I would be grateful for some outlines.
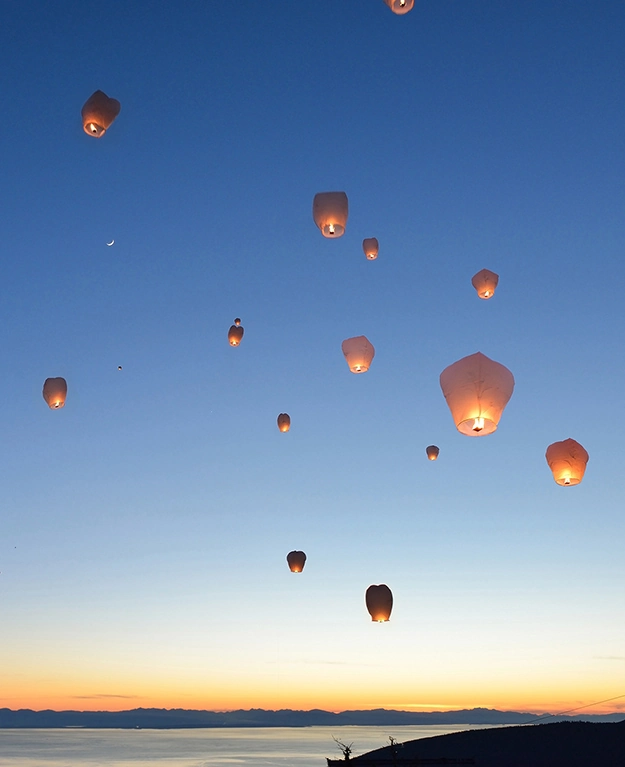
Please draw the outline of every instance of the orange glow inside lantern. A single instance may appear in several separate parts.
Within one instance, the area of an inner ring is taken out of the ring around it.
[[[104,135],[104,134],[118,115],[121,107],[120,102],[115,99],[109,97],[100,90],[96,90],[89,98],[82,107],[81,113],[83,121],[83,129],[87,134],[98,138]]]
[[[342,350],[348,365],[351,372],[356,373],[363,373],[367,371],[375,354],[375,349],[365,336],[359,336],[347,339],[342,344]]]
[[[432,461],[438,460],[437,459],[440,451],[438,447],[434,445],[431,445],[426,448],[426,453],[429,460]]]
[[[45,380],[42,392],[44,398],[50,409],[59,409],[65,406],[67,391],[67,384],[64,378],[60,377],[50,378]]]
[[[393,598],[391,590],[384,584],[372,585],[367,589],[365,597],[366,606],[373,622],[378,622],[380,623],[389,621],[393,603]]]
[[[514,390],[514,377],[508,369],[479,352],[462,359],[446,368],[440,375],[440,384],[458,431],[469,436],[484,436],[492,433],[496,430],[503,411]]]
[[[414,0],[385,0],[386,5],[397,15],[402,15],[408,12],[413,9],[414,5]]]
[[[294,573],[300,573],[303,571],[306,560],[306,554],[302,551],[295,550],[290,552],[287,556],[287,562],[289,566],[290,571]]]
[[[313,201],[313,219],[325,238],[338,238],[344,234],[348,216],[348,200],[345,192],[326,192],[316,194]]]
[[[368,260],[373,260],[377,259],[379,251],[379,244],[377,238],[365,238],[363,241],[363,250]]]
[[[476,290],[479,298],[486,300],[492,297],[498,284],[499,276],[495,273],[487,269],[484,269],[474,275],[472,279],[472,285]]]
[[[228,334],[228,339],[231,346],[238,346],[240,343],[244,333],[244,328],[240,325],[241,321],[240,318],[236,318],[233,325],[230,328]]]
[[[573,486],[582,482],[589,456],[584,447],[576,441],[571,438],[551,444],[547,449],[545,456],[556,483],[562,486]]]
[[[288,432],[290,428],[291,420],[289,415],[285,413],[280,413],[277,419],[277,424],[280,432],[284,433]]]

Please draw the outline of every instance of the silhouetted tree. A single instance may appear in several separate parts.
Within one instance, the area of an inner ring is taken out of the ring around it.
[[[340,741],[336,737],[332,736],[338,747],[341,751],[344,757],[345,761],[349,761],[352,751],[353,742],[348,745]]]

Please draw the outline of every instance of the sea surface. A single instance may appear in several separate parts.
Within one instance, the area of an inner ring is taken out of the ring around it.
[[[363,727],[232,728],[145,730],[67,728],[61,729],[0,729],[0,767],[326,767],[326,757],[341,758],[341,753],[333,737],[345,744],[353,744],[352,757],[388,745],[390,736],[399,742],[464,730],[490,727],[466,725],[414,725],[390,727]]]

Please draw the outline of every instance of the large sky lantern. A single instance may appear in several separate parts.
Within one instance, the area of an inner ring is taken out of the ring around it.
[[[414,5],[414,0],[384,0],[386,4],[392,11],[394,13],[398,15],[402,15],[407,13],[413,9]]]
[[[67,385],[66,380],[62,377],[55,377],[53,378],[47,378],[44,383],[42,393],[43,397],[50,408],[51,409],[59,409],[64,407],[67,393]]]
[[[356,373],[363,373],[368,370],[375,353],[374,347],[364,335],[347,339],[342,342],[342,350],[348,365],[351,372]]]
[[[480,299],[488,300],[493,296],[499,280],[499,275],[487,269],[482,269],[473,276],[471,281],[474,288],[475,288]]]
[[[390,588],[384,584],[372,585],[367,589],[365,597],[366,606],[373,622],[385,622],[389,621],[393,605],[393,597]]]
[[[363,246],[363,250],[368,260],[373,260],[377,259],[379,251],[379,244],[377,238],[373,237],[371,238],[364,238],[362,246]]]
[[[434,445],[431,445],[426,448],[426,452],[427,458],[431,461],[437,460],[440,451],[438,446]]]
[[[291,572],[296,573],[300,573],[303,571],[306,560],[306,554],[302,551],[293,550],[287,554],[287,562]]]
[[[589,458],[589,454],[582,445],[573,439],[569,438],[552,444],[548,446],[545,456],[556,483],[563,486],[571,486],[579,484],[582,480]]]
[[[280,432],[284,433],[289,431],[291,422],[290,416],[286,413],[280,413],[277,419],[277,424]]]
[[[515,381],[512,373],[504,366],[492,360],[480,352],[461,359],[444,369],[440,376],[440,384],[458,431],[469,436],[484,436],[492,433],[496,430],[503,411],[513,393]]]
[[[241,325],[241,318],[235,318],[234,323],[230,328],[228,332],[228,340],[231,346],[238,346],[242,339],[244,333],[244,329]]]
[[[345,192],[326,192],[316,194],[313,201],[313,218],[325,238],[338,238],[344,234],[348,216],[348,199]]]
[[[83,129],[87,134],[98,138],[102,137],[119,113],[121,107],[120,102],[113,98],[108,97],[105,93],[100,90],[96,90],[83,105],[81,112],[83,123]]]

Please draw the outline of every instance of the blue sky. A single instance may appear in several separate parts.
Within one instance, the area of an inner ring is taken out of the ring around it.
[[[99,695],[130,696],[140,705],[365,708],[374,704],[563,708],[625,693],[622,536],[623,288],[625,10],[619,1],[418,1],[412,13],[395,17],[381,0],[287,2],[50,4],[25,1],[4,3],[0,61],[4,77],[2,135],[3,287],[0,305],[3,358],[0,598],[6,623],[2,706],[64,707]],[[456,432],[437,380],[444,367],[477,350],[507,366],[517,386],[495,435],[471,440]],[[556,487],[543,456],[548,444],[572,436],[590,452],[587,474],[579,488]],[[313,195],[343,189],[351,204],[346,234],[337,241],[325,241],[311,219]],[[121,101],[121,114],[100,141],[82,133],[80,107],[96,88]],[[363,604],[367,585],[385,582],[394,590],[395,606],[389,626],[372,626]],[[342,339],[365,334],[377,349],[370,371],[351,375],[341,353]],[[63,375],[69,384],[66,408],[49,412],[40,394],[44,379]],[[480,302],[469,280],[482,267],[501,275],[495,298]],[[284,557],[293,548],[309,555],[303,575],[290,575]],[[225,334],[238,316],[246,332],[240,348],[229,348]],[[361,239],[375,235],[381,244],[378,261],[365,260]],[[281,411],[291,414],[291,432],[280,434],[274,421]],[[436,464],[426,461],[425,446],[436,443],[442,451]]]

